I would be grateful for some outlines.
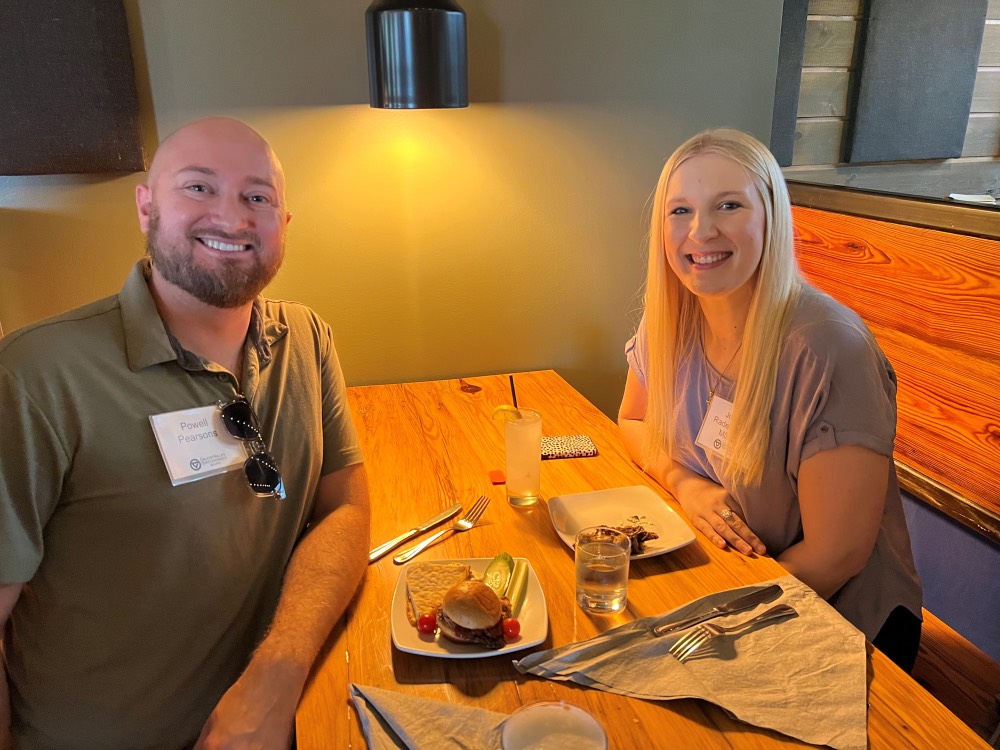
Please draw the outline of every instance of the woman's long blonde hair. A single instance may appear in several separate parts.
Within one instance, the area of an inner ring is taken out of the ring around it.
[[[705,323],[697,298],[684,287],[667,263],[663,243],[664,205],[669,179],[681,163],[698,154],[717,154],[733,160],[746,170],[762,199],[765,211],[764,249],[755,277],[753,296],[742,341],[743,357],[738,371],[731,427],[722,469],[724,475],[733,485],[757,485],[761,479],[770,442],[770,414],[775,392],[778,361],[790,315],[803,283],[794,255],[791,207],[784,178],[774,157],[760,141],[738,130],[718,129],[697,134],[676,149],[663,168],[654,195],[650,228],[645,310],[648,344],[646,421],[650,425],[647,461],[663,450],[672,457],[674,410],[684,394],[675,394],[675,380],[682,354],[694,346]]]

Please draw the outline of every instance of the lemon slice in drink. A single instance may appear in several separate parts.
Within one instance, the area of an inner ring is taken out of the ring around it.
[[[523,418],[521,412],[514,406],[507,404],[503,404],[496,407],[492,415],[494,419],[501,417],[505,420],[514,420]]]

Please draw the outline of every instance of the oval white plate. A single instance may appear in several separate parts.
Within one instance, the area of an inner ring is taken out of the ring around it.
[[[479,646],[455,643],[436,633],[432,636],[420,633],[415,626],[411,625],[406,615],[406,566],[400,569],[391,605],[391,635],[393,643],[399,650],[410,653],[444,658],[463,659],[481,658],[508,654],[537,645],[544,641],[548,630],[547,608],[543,590],[529,561],[528,565],[526,596],[517,618],[522,627],[519,638],[499,649],[487,649]],[[481,577],[492,558],[470,558],[466,559],[440,560],[431,562],[455,562],[467,564],[477,577]]]
[[[638,524],[658,534],[658,538],[647,542],[644,553],[632,555],[632,559],[641,559],[670,552],[695,540],[694,532],[676,512],[660,497],[647,486],[630,486],[590,492],[564,495],[548,499],[548,509],[554,528],[564,543],[573,549],[577,532],[585,527],[598,525],[619,526]]]

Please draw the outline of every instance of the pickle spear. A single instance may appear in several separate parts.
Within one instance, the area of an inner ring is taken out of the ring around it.
[[[501,552],[492,560],[485,570],[483,576],[483,582],[495,592],[498,598],[502,597],[508,586],[508,583],[514,570],[515,564],[511,555],[505,552]]]
[[[513,571],[507,585],[505,594],[511,605],[512,617],[518,617],[521,607],[523,604],[526,594],[528,578],[528,565],[525,559],[520,559],[515,562]]]

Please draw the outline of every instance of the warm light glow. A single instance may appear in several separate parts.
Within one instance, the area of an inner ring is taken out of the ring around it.
[[[450,362],[462,361],[463,372],[494,371],[515,337],[517,355],[524,361],[572,361],[598,342],[580,343],[593,329],[553,313],[569,299],[589,310],[593,299],[633,294],[641,281],[638,269],[639,250],[608,217],[618,217],[638,227],[643,203],[656,176],[651,168],[648,183],[637,184],[621,154],[630,154],[630,139],[624,131],[616,149],[607,148],[607,129],[570,106],[472,104],[468,109],[394,111],[358,106],[263,113],[252,120],[279,153],[287,175],[289,209],[292,213],[286,262],[268,294],[306,302],[334,324],[338,347],[350,358],[352,352],[370,352],[363,363],[344,361],[356,383],[396,368],[417,366],[443,376]],[[586,251],[592,247],[614,248],[605,254]],[[560,331],[540,345],[551,329]]]

